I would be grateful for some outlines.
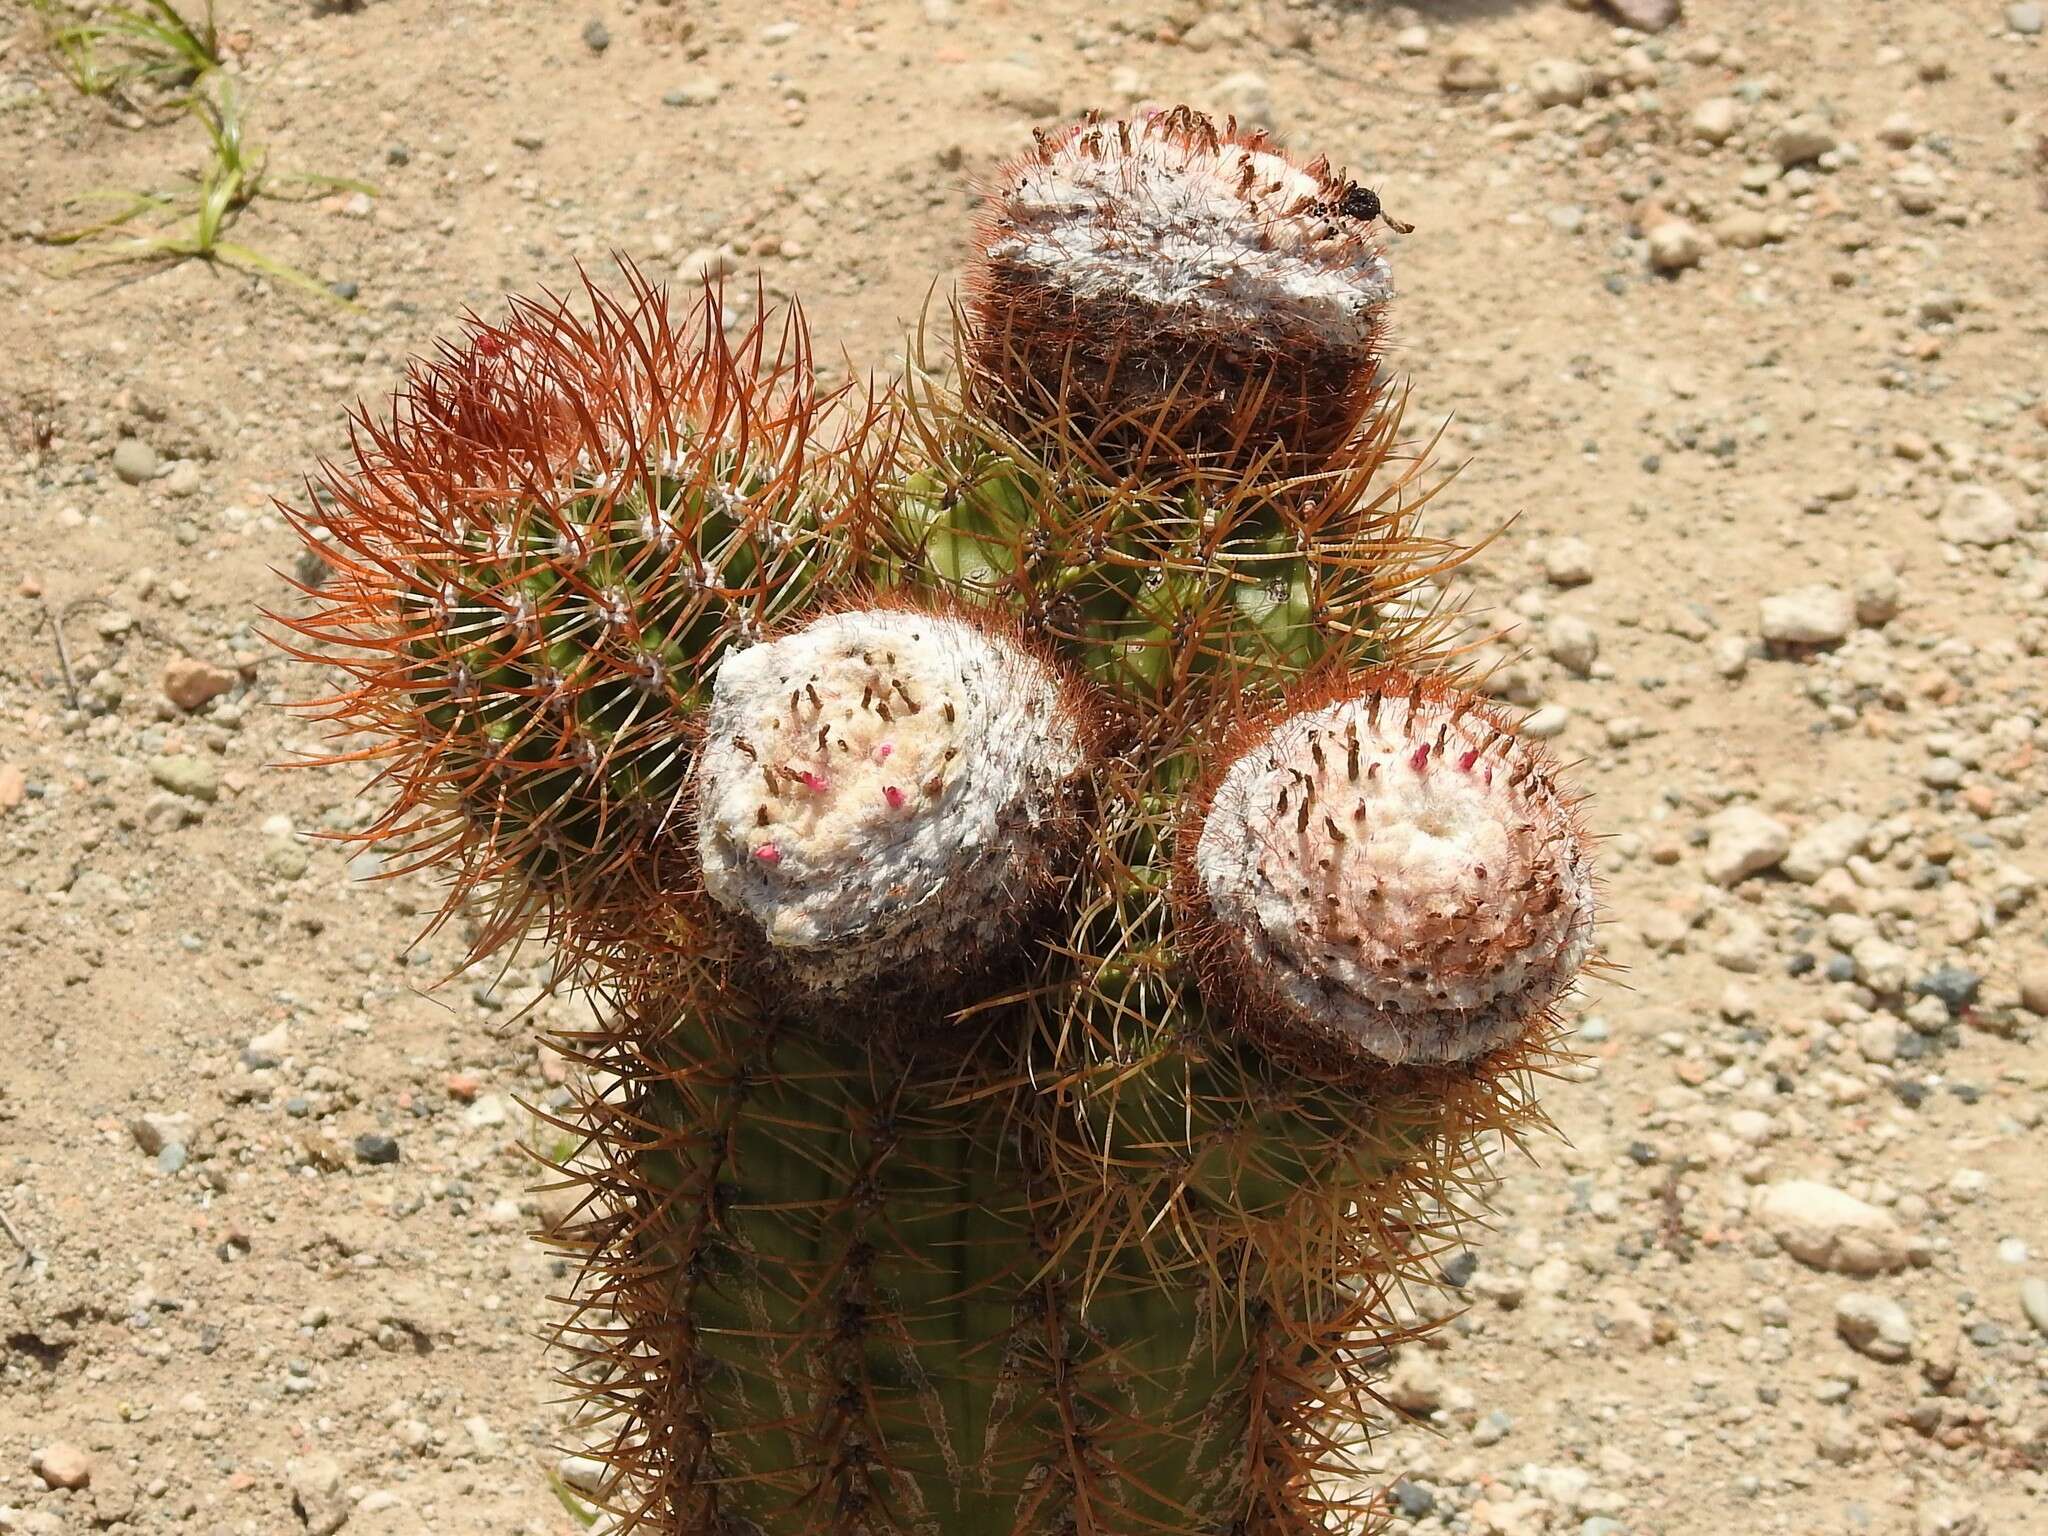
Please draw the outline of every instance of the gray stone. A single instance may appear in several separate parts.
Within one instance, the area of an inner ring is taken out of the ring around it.
[[[1993,547],[2011,541],[2018,533],[2018,516],[2010,502],[1998,492],[1986,486],[1965,485],[1954,488],[1945,502],[1937,519],[1937,532],[1947,542],[1982,547]]]
[[[1733,886],[1749,876],[1771,869],[1783,859],[1790,848],[1790,833],[1783,823],[1750,806],[1740,805],[1724,809],[1706,822],[1708,840],[1703,865],[1705,876],[1719,886]]]
[[[2035,0],[2015,0],[2004,8],[2005,21],[2007,28],[2018,35],[2033,36],[2040,35],[2044,29],[2044,7]]]
[[[1914,982],[1914,990],[1923,995],[1940,999],[1951,1014],[1958,1014],[1974,1002],[1982,984],[1982,977],[1970,968],[1945,963]]]
[[[1602,6],[1624,24],[1645,32],[1656,32],[1664,30],[1676,21],[1681,11],[1681,0],[1600,0]]]
[[[1483,1448],[1497,1444],[1511,1433],[1514,1423],[1513,1417],[1503,1410],[1493,1410],[1480,1419],[1474,1429],[1472,1439],[1475,1446]]]
[[[386,1165],[398,1162],[401,1154],[399,1144],[394,1137],[382,1132],[365,1132],[354,1137],[353,1147],[358,1160],[367,1165]]]
[[[1760,632],[1765,640],[1777,645],[1830,646],[1840,644],[1855,627],[1855,603],[1851,593],[1829,584],[1815,584],[1776,593],[1761,600],[1759,615]]]
[[[1817,1181],[1795,1180],[1768,1185],[1756,1196],[1755,1213],[1764,1228],[1792,1258],[1815,1269],[1859,1275],[1884,1273],[1904,1268],[1911,1258],[1906,1236],[1891,1213]]]
[[[126,484],[139,485],[153,478],[158,470],[158,458],[153,448],[139,439],[125,436],[117,442],[112,454],[112,466],[116,476]]]
[[[592,19],[585,24],[581,34],[582,40],[587,48],[593,53],[602,54],[610,47],[611,36],[607,27],[601,20]]]
[[[161,787],[183,797],[210,803],[218,800],[221,784],[221,769],[215,760],[184,754],[174,754],[151,758],[148,768],[151,778]]]
[[[1837,1333],[1849,1347],[1871,1359],[1890,1364],[1900,1364],[1910,1359],[1914,1351],[1915,1335],[1909,1316],[1899,1303],[1889,1298],[1862,1292],[1851,1292],[1837,1298],[1834,1315]]]
[[[1810,115],[1800,115],[1783,126],[1773,140],[1773,153],[1780,166],[1787,169],[1815,161],[1839,146],[1839,139],[1833,129],[1821,118]]]

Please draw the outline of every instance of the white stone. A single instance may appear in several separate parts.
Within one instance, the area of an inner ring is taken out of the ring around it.
[[[1763,599],[1760,608],[1760,631],[1765,641],[1782,645],[1832,646],[1841,643],[1855,627],[1855,603],[1851,592],[1829,584],[1815,584],[1776,593]]]
[[[1569,537],[1555,541],[1545,549],[1543,563],[1546,579],[1555,586],[1572,587],[1590,582],[1594,576],[1594,558],[1591,546],[1581,538]]]
[[[1584,619],[1570,614],[1552,620],[1545,629],[1545,646],[1550,657],[1575,675],[1583,677],[1589,674],[1599,653],[1599,636],[1594,627]]]
[[[1893,996],[1903,991],[1908,979],[1911,962],[1911,955],[1899,946],[1874,934],[1855,942],[1850,952],[1856,967],[1857,979],[1880,996]]]
[[[1883,1273],[1905,1268],[1910,1256],[1908,1241],[1891,1213],[1817,1181],[1796,1180],[1768,1185],[1756,1195],[1755,1215],[1767,1232],[1796,1260],[1816,1269],[1859,1275]]]
[[[1734,99],[1726,97],[1713,97],[1701,102],[1692,113],[1688,125],[1690,134],[1696,141],[1719,146],[1733,136],[1741,121],[1741,107]]]
[[[1937,531],[1942,538],[1952,543],[1983,547],[1994,547],[2011,541],[2017,534],[2019,525],[2017,513],[2010,502],[1996,490],[1980,485],[1957,486],[1945,501],[1937,520]]]
[[[1869,839],[1872,824],[1868,818],[1852,812],[1844,812],[1812,828],[1793,841],[1779,867],[1786,876],[1803,884],[1813,884],[1829,871],[1846,865],[1849,859],[1863,850]]]
[[[1775,867],[1790,848],[1790,832],[1783,823],[1749,805],[1736,805],[1723,810],[1707,821],[1708,842],[1703,863],[1704,874],[1717,885],[1731,886],[1748,877]]]
[[[1781,167],[1789,168],[1810,163],[1839,147],[1839,139],[1834,130],[1821,118],[1811,115],[1802,115],[1791,120],[1780,130],[1773,142],[1774,154]]]
[[[1851,1348],[1871,1359],[1890,1364],[1903,1363],[1911,1358],[1915,1343],[1915,1333],[1908,1314],[1897,1301],[1870,1293],[1852,1292],[1837,1298],[1834,1315],[1837,1333]]]
[[[1705,238],[1696,226],[1684,220],[1670,218],[1646,232],[1649,265],[1655,272],[1672,274],[1697,266],[1705,255]]]
[[[312,1536],[330,1536],[349,1520],[349,1505],[342,1488],[340,1466],[331,1456],[317,1455],[286,1460],[285,1480],[305,1530]]]
[[[1538,61],[1530,67],[1525,82],[1530,93],[1540,107],[1579,106],[1591,92],[1591,78],[1585,67],[1571,59],[1549,58]]]

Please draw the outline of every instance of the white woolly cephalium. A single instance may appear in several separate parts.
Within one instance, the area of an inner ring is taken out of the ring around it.
[[[1061,865],[1077,825],[1072,799],[1086,764],[1088,728],[1053,670],[1014,641],[958,617],[880,609],[833,613],[790,635],[727,657],[716,676],[697,778],[698,847],[706,890],[720,907],[745,917],[779,968],[811,990],[840,993],[880,981],[930,983],[938,972],[972,969],[989,949],[1011,941]]]
[[[1318,161],[1298,166],[1266,138],[1181,108],[1136,120],[1082,123],[1049,137],[999,172],[986,198],[968,276],[970,377],[995,381],[1028,402],[1055,401],[1088,435],[1160,434],[1185,451],[1242,453],[1276,444],[1286,455],[1320,459],[1342,442],[1378,394],[1384,321],[1394,288],[1375,225],[1382,217],[1376,195]]]
[[[1592,865],[1572,796],[1558,784],[1546,753],[1510,730],[1471,694],[1391,672],[1329,703],[1290,715],[1244,750],[1221,774],[1183,869],[1200,943],[1254,1035],[1393,1064],[1464,1061],[1520,1038],[1552,1012],[1591,952],[1595,911]]]

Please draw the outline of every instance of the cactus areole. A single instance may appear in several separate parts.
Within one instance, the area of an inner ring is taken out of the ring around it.
[[[1384,1509],[1361,1465],[1388,1349],[1423,1326],[1399,1307],[1486,1198],[1496,1136],[1540,1127],[1531,1085],[1560,1040],[1559,1007],[1592,948],[1594,882],[1576,798],[1541,751],[1442,672],[1410,588],[1462,556],[1418,530],[1420,453],[1404,450],[1380,364],[1391,288],[1375,198],[1331,168],[1180,110],[1046,135],[991,187],[973,252],[957,373],[831,397],[817,391],[800,315],[735,328],[709,292],[683,327],[629,266],[623,291],[526,302],[416,368],[389,421],[360,420],[354,460],[295,521],[331,567],[288,623],[295,653],[347,675],[314,709],[343,733],[331,760],[379,762],[389,808],[358,836],[439,871],[480,956],[544,926],[567,981],[597,990],[609,1022],[552,1037],[581,1068],[560,1177],[583,1195],[557,1242],[579,1269],[558,1339],[582,1410],[566,1433],[612,1470],[590,1518],[653,1536],[1317,1536],[1372,1528]]]

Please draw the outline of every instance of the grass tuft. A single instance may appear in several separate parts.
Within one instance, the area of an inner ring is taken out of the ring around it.
[[[212,0],[206,0],[203,20],[191,21],[168,0],[143,0],[139,6],[117,5],[98,10],[80,20],[61,0],[29,0],[42,25],[48,49],[71,84],[84,95],[111,98],[133,106],[132,92],[142,87],[160,101],[175,103],[179,94],[195,86],[223,64]]]
[[[89,223],[42,236],[45,244],[75,247],[93,258],[87,265],[97,267],[139,264],[159,270],[198,259],[271,279],[332,302],[349,302],[313,277],[229,235],[235,223],[259,197],[290,199],[277,188],[288,183],[307,188],[309,197],[339,190],[375,193],[368,184],[348,179],[298,174],[275,178],[269,173],[266,152],[249,138],[239,95],[232,81],[222,78],[212,90],[194,91],[185,108],[204,125],[208,155],[200,170],[173,191],[100,193],[96,200],[114,204],[113,212]],[[123,234],[153,217],[158,227]]]

